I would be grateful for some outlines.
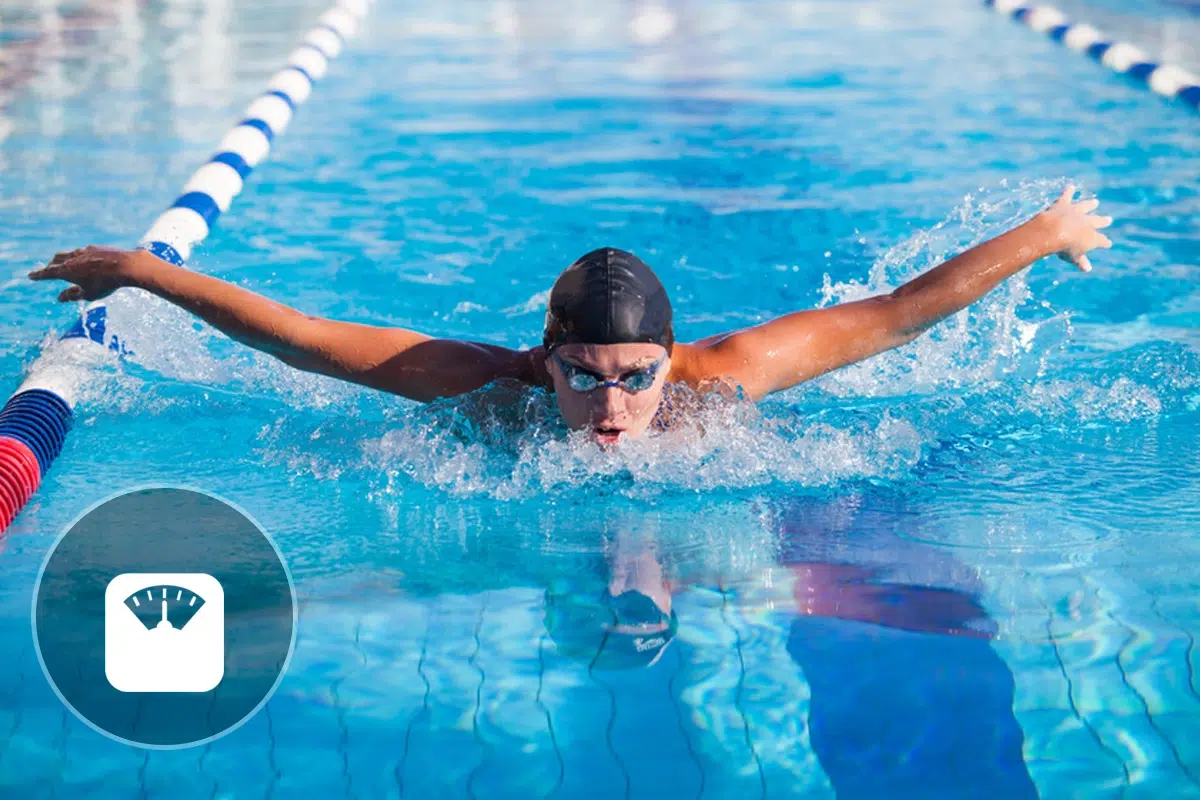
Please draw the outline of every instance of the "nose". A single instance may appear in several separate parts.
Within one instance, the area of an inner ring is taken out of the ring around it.
[[[592,394],[592,401],[593,415],[597,421],[612,420],[619,416],[624,410],[624,399],[622,395],[622,390],[616,387],[602,387],[595,390]]]

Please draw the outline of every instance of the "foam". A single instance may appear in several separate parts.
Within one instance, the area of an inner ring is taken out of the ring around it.
[[[1174,409],[1157,387],[1167,366],[1180,360],[1179,346],[1162,343],[1115,366],[1110,352],[1097,369],[1067,358],[1073,333],[1067,317],[1032,297],[1023,278],[1018,276],[976,305],[940,325],[910,345],[769,398],[758,407],[714,397],[701,398],[696,419],[678,430],[626,442],[614,451],[600,450],[585,435],[566,431],[551,394],[500,384],[470,395],[422,406],[297,370],[231,342],[164,301],[140,297],[135,304],[114,295],[108,324],[134,354],[111,397],[91,395],[97,402],[155,410],[155,403],[179,403],[179,392],[158,401],[135,373],[148,369],[174,382],[287,403],[262,436],[260,452],[265,458],[321,480],[363,479],[374,501],[393,512],[415,486],[454,496],[517,500],[549,494],[584,495],[595,492],[638,499],[770,487],[833,487],[865,481],[903,482],[916,473],[930,448],[963,436],[988,438],[1017,414],[1030,415],[1066,432],[1080,421],[1149,424]],[[822,303],[828,305],[888,290],[948,257],[1027,218],[1058,192],[1061,181],[1005,186],[966,197],[941,222],[884,251],[862,280],[826,281]]]

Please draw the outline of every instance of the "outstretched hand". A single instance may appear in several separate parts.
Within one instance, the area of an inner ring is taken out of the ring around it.
[[[56,254],[47,266],[31,271],[27,277],[35,281],[55,279],[68,281],[74,284],[61,292],[58,297],[59,302],[100,300],[126,284],[125,269],[134,253],[116,248],[88,246],[84,248]]]
[[[1040,215],[1051,225],[1055,239],[1063,245],[1057,254],[1062,259],[1071,263],[1084,272],[1090,271],[1093,267],[1086,253],[1097,248],[1111,248],[1112,241],[1099,231],[1113,223],[1112,217],[1093,214],[1100,203],[1096,198],[1072,202],[1077,188],[1069,184],[1056,201]]]

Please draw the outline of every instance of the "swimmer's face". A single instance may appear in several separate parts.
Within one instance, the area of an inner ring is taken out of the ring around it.
[[[642,343],[621,343],[604,345],[566,344],[558,347],[546,361],[547,368],[553,380],[558,404],[565,421],[572,428],[590,430],[594,440],[602,444],[615,444],[621,436],[632,437],[640,436],[651,425],[659,406],[670,365],[666,349],[659,345]],[[590,391],[577,391],[570,386],[568,372],[589,374],[603,381],[627,380],[636,385],[634,374],[661,361],[650,387],[635,393],[619,386],[600,386]]]

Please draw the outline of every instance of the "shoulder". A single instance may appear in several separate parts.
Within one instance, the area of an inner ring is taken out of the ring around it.
[[[732,397],[737,395],[740,389],[739,381],[733,376],[739,374],[738,365],[731,362],[732,354],[724,351],[718,346],[720,339],[714,338],[687,344],[676,344],[672,351],[671,368],[668,378],[669,382],[684,385],[700,393],[717,392]]]
[[[546,354],[543,346],[539,345],[527,350],[515,351],[516,368],[512,376],[526,384],[546,389],[553,389],[553,382],[546,365]]]
[[[477,349],[477,353],[482,355],[487,364],[487,381],[506,379],[510,379],[526,384],[543,388],[552,388],[552,382],[546,363],[545,351],[541,345],[526,349],[512,349],[500,346],[480,343],[463,343]]]
[[[680,383],[692,386],[704,374],[703,363],[702,346],[698,343],[691,344],[675,343],[671,353],[671,367],[667,379],[668,383]]]

